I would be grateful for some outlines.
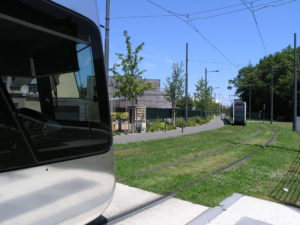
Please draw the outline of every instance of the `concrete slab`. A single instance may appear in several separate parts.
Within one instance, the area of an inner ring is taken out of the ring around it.
[[[246,217],[244,217],[240,219],[235,225],[271,225],[271,224],[256,220]]]
[[[174,198],[170,198],[172,199],[167,200],[156,206],[155,206],[117,223],[119,225],[154,225],[152,224],[161,225],[181,225],[187,223],[197,216],[203,212],[208,209],[208,207],[191,203],[189,202]],[[105,212],[103,216],[110,218],[114,216],[118,215],[147,202],[158,198],[160,195],[118,183],[117,182],[115,195],[110,206]]]
[[[300,225],[300,209],[292,207],[269,201],[247,196],[243,196],[224,212],[211,221],[208,225],[235,225],[240,223],[238,222],[243,222],[242,218],[246,217],[249,219],[255,220],[258,222],[255,224],[260,224],[285,225]]]
[[[232,205],[240,199],[243,195],[236,193],[233,194],[233,195],[227,198],[220,203],[220,205],[212,208],[210,208],[203,213],[199,215],[187,224],[190,225],[205,225],[211,221],[215,218],[220,215]]]
[[[216,207],[210,208],[204,212],[199,215],[187,224],[188,225],[205,225],[218,216],[223,213],[223,209],[221,207],[217,206]]]

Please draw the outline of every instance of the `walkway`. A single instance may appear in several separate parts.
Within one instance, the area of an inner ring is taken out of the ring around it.
[[[183,135],[205,131],[217,129],[223,127],[224,125],[223,121],[222,121],[220,116],[213,118],[210,122],[209,122],[200,126],[192,127],[188,127],[184,128],[184,132],[182,134],[182,129],[180,128],[175,129],[177,130],[172,130],[164,132],[165,131],[160,131],[148,133],[140,134],[134,134],[115,136],[113,137],[114,144],[124,144],[134,142],[144,141],[151,140],[159,139],[178,136]]]

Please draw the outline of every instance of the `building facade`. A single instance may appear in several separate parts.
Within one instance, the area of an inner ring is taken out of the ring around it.
[[[172,108],[171,102],[167,101],[165,97],[166,93],[165,89],[161,88],[161,83],[160,79],[146,79],[146,82],[148,82],[152,84],[153,88],[149,90],[145,91],[144,95],[138,98],[137,103],[137,105],[143,105],[147,107],[145,108],[168,108],[168,109]],[[110,76],[108,80],[108,85],[109,95],[111,99],[111,106],[113,110],[121,108],[121,109],[125,109],[132,104],[132,103],[121,98],[113,98],[113,94],[117,91],[114,87],[114,78]]]

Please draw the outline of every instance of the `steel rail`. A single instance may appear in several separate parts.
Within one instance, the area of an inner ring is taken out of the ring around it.
[[[191,157],[186,158],[175,162],[169,163],[156,167],[146,170],[142,171],[127,175],[128,176],[122,177],[124,178],[137,176],[144,175],[149,173],[158,171],[172,167],[180,165],[187,162],[201,158],[207,156],[209,156],[215,153],[220,152],[226,149],[243,144],[245,142],[257,136],[257,135],[262,131],[258,130],[256,132],[246,137],[244,137],[237,142],[233,142],[232,144],[220,146],[210,151],[197,154]]]
[[[187,184],[183,185],[175,190],[169,193],[149,202],[136,207],[120,214],[112,217],[108,219],[106,224],[109,225],[114,224],[132,216],[133,216],[147,209],[157,205],[173,197],[180,192],[195,185],[200,183],[205,180],[215,175],[217,175],[234,167],[242,163],[248,159],[255,154],[267,147],[271,144],[277,139],[278,135],[278,131],[274,129],[274,134],[271,139],[270,139],[263,145],[259,147],[259,148],[236,161],[228,165],[209,174],[205,176],[203,176]]]
[[[116,157],[123,158],[129,158],[137,156],[147,155],[152,153],[163,152],[173,150],[171,149],[162,149],[158,150],[150,151],[135,153],[122,156],[118,156]],[[181,140],[188,141],[193,141],[201,139],[204,137],[207,137],[216,134],[220,133],[218,132],[211,132],[211,133],[197,136],[196,135],[190,136],[186,136],[186,138],[182,138]],[[238,129],[238,130],[231,133],[228,133],[223,136],[224,137],[226,137],[234,134],[238,131],[242,130],[243,129]],[[161,142],[163,143],[162,144],[166,143],[174,141],[175,140],[169,140],[171,141]],[[207,142],[212,140],[206,140],[201,143],[205,143]],[[161,144],[161,143],[155,143],[155,145],[157,144]],[[192,137],[193,138],[188,138],[188,137]],[[243,128],[244,130],[244,127]]]
[[[191,134],[187,134],[178,136],[163,138],[159,142],[151,143],[151,145],[157,145],[167,143],[173,142],[174,140],[173,138],[179,137],[183,139],[184,140],[188,139],[187,140],[191,137],[205,137],[219,132],[220,131],[212,132],[211,132],[207,134],[200,134],[205,131],[201,131]],[[115,147],[117,152],[120,152],[133,149],[139,148],[142,146],[129,146],[127,147]],[[147,144],[148,141],[144,141],[143,141],[144,143],[142,144]],[[153,141],[154,140],[149,140],[149,141]],[[168,140],[163,140],[166,139]],[[170,139],[171,138],[173,139]]]

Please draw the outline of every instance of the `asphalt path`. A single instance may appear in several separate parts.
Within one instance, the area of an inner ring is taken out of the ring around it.
[[[159,131],[148,133],[138,133],[134,134],[122,135],[114,136],[113,139],[114,144],[124,144],[133,142],[137,142],[151,140],[166,138],[170,137],[174,137],[182,135],[190,134],[205,131],[212,130],[220,128],[224,126],[224,122],[221,120],[221,116],[217,116],[207,123],[199,126],[192,127],[188,127],[184,128],[183,133],[181,128],[177,128],[176,130],[164,131]]]

